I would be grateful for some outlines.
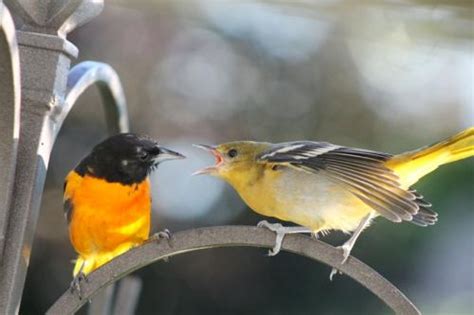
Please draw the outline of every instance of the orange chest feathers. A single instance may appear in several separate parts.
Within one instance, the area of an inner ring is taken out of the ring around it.
[[[112,251],[118,247],[127,244],[131,246],[139,244],[148,238],[150,227],[151,205],[150,184],[148,178],[139,184],[125,185],[118,183],[112,183],[87,175],[83,177],[72,170],[66,178],[64,197],[69,224],[69,232],[72,244],[78,253],[83,254]]]

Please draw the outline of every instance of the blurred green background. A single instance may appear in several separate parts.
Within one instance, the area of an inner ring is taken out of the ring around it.
[[[193,143],[213,143],[241,139],[268,141],[318,140],[394,153],[406,151],[440,140],[474,124],[474,6],[472,1],[355,1],[335,0],[313,1],[112,1],[107,1],[102,15],[73,33],[69,39],[80,48],[80,59],[108,62],[120,75],[128,101],[132,131],[156,137],[163,144],[187,155],[188,159],[163,165],[152,177],[154,231],[166,228],[175,231],[201,226],[229,224],[255,224],[262,219],[247,208],[231,188],[214,178],[190,177],[191,172],[212,162],[212,157],[189,145]],[[239,248],[202,251],[184,255],[152,265],[137,272],[144,284],[136,314],[390,314],[389,309],[367,290],[345,276],[337,276],[332,283],[328,279],[330,267],[287,253],[268,259],[265,250]],[[409,223],[393,224],[381,218],[361,235],[353,253],[399,287],[425,314],[474,314],[474,163],[473,158],[439,168],[415,186],[439,213],[439,224],[422,229]],[[65,175],[107,133],[97,91],[91,89],[81,98],[64,125],[53,151],[20,314],[42,314],[69,285],[75,255],[69,243],[62,207],[62,186]],[[333,232],[325,241],[339,246],[348,236]]]

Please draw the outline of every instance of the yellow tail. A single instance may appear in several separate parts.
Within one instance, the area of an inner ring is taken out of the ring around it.
[[[399,176],[401,186],[406,189],[418,181],[419,179],[433,171],[441,165],[474,156],[474,126],[467,129],[447,139],[435,144],[417,150],[404,153],[395,156],[386,163],[386,166],[393,170]]]

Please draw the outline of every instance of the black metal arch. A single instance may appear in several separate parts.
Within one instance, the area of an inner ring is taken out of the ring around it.
[[[50,315],[72,314],[102,289],[134,271],[157,261],[189,252],[213,248],[242,246],[253,247],[272,248],[275,241],[275,234],[264,228],[245,226],[222,226],[196,229],[174,233],[170,241],[148,242],[123,254],[95,271],[88,276],[88,281],[82,283],[82,300],[77,294],[73,293],[68,289],[50,308],[46,313]],[[282,250],[297,254],[315,260],[337,268],[368,289],[389,306],[397,314],[412,315],[421,314],[411,301],[391,283],[367,265],[352,256],[342,266],[340,262],[342,257],[339,250],[323,242],[301,235],[286,235],[282,245]]]

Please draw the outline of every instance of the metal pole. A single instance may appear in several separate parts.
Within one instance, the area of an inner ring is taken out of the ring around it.
[[[57,118],[62,110],[71,59],[76,57],[78,52],[76,47],[65,39],[66,34],[76,27],[88,21],[100,13],[103,7],[103,2],[94,0],[46,1],[5,1],[11,12],[16,25],[19,48],[21,74],[22,98],[20,135],[18,145],[18,157],[13,188],[13,195],[6,228],[4,249],[0,271],[0,314],[14,314],[18,313],[25,278],[30,256],[32,242],[36,226],[49,157],[60,122]]]
[[[112,314],[112,306],[114,298],[115,286],[111,285],[106,288],[97,294],[94,298],[89,305],[87,313],[89,315],[93,315]]]
[[[10,13],[0,0],[0,135],[0,175],[0,263],[4,246],[6,229],[10,206],[16,162],[20,123],[20,92],[21,94],[19,55],[14,25]]]
[[[119,284],[118,289],[115,305],[112,314],[117,315],[131,315],[135,314],[137,304],[142,288],[142,281],[139,277],[130,275],[121,280]]]

